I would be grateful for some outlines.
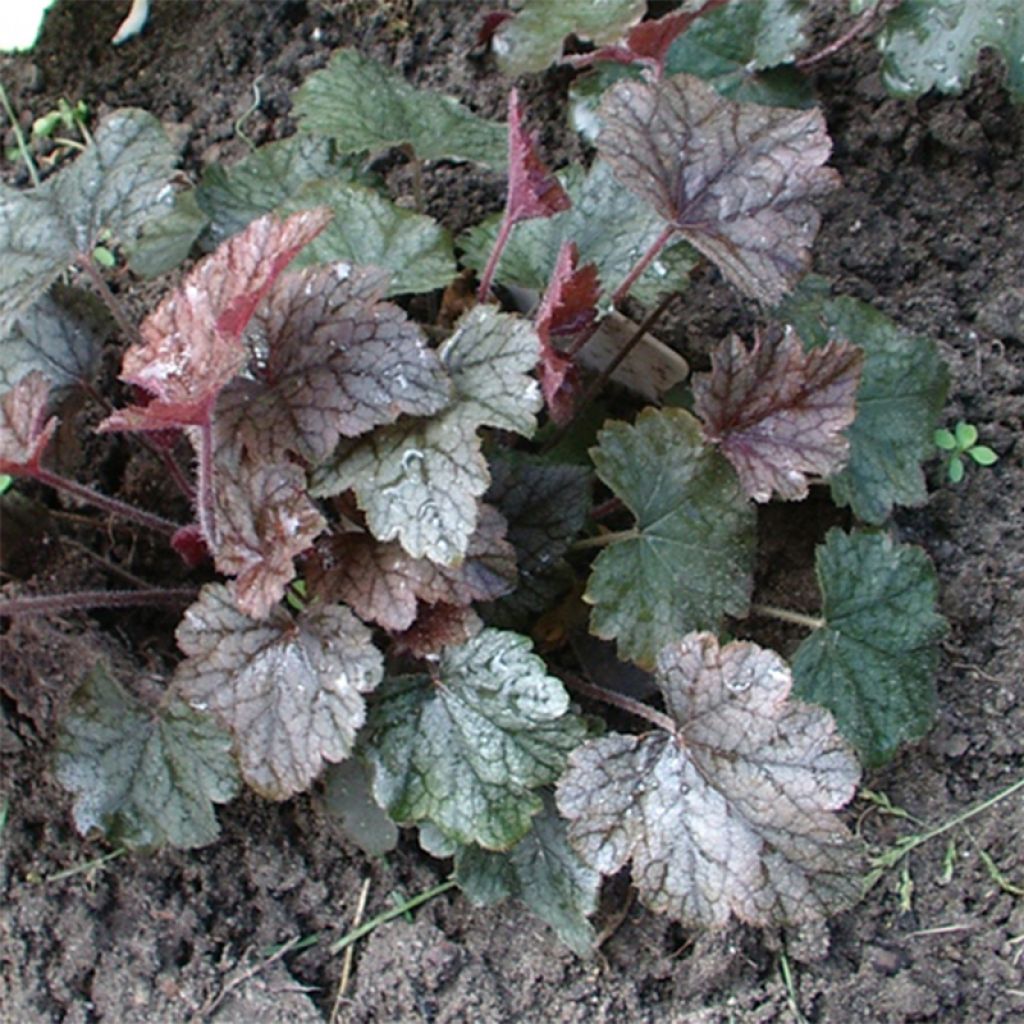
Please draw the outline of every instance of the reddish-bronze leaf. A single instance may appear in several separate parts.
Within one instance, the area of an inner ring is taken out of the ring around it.
[[[484,624],[471,607],[442,603],[421,606],[416,620],[410,628],[394,637],[396,651],[406,652],[417,658],[424,658],[439,653],[443,648],[462,645],[479,632]]]
[[[240,370],[246,358],[241,336],[256,308],[289,262],[324,229],[333,214],[325,208],[300,212],[282,220],[270,215],[262,216],[199,263],[180,286],[141,324],[142,343],[125,352],[121,377],[155,396],[148,404],[117,411],[100,426],[106,430],[147,430],[207,423],[218,394]]]
[[[306,475],[299,466],[288,464],[255,465],[245,460],[221,459],[217,466],[216,510],[219,534],[214,554],[216,569],[235,578],[233,590],[238,609],[255,618],[264,618],[283,596],[286,586],[295,576],[294,558],[309,547],[326,526],[325,521],[306,495]]]
[[[849,441],[842,431],[853,422],[856,411],[855,401],[863,362],[863,351],[850,344],[838,341],[806,352],[794,331],[790,328],[773,339],[759,335],[749,351],[735,335],[723,342],[712,355],[712,373],[694,376],[695,410],[703,422],[704,436],[719,447],[733,465],[747,494],[758,502],[768,501],[774,492],[785,500],[802,500],[808,492],[808,473],[828,477],[842,469],[848,457]]]
[[[571,201],[559,182],[541,161],[535,142],[522,123],[517,91],[510,91],[508,129],[509,155],[508,193],[506,211],[507,221],[512,224],[528,219],[549,217],[570,207]]]
[[[832,147],[821,111],[774,108],[729,101],[700,79],[684,73],[655,84],[624,80],[609,90],[601,104],[602,129],[597,146],[623,184],[651,204],[674,229],[716,264],[725,276],[745,292],[771,305],[779,301],[808,267],[810,247],[821,220],[812,200],[837,187],[838,173],[824,165]]]
[[[57,425],[57,417],[46,418],[46,414],[50,385],[41,372],[33,370],[0,398],[0,472],[13,475],[30,472],[37,467]]]
[[[341,437],[354,437],[396,420],[399,415],[429,416],[449,403],[452,389],[436,355],[427,345],[420,330],[397,305],[380,301],[388,283],[386,272],[338,263],[281,276],[253,316],[245,336],[249,357],[248,373],[232,382],[222,393],[215,414],[227,430],[263,461],[276,463],[292,451],[315,465],[330,456]]]
[[[381,543],[368,534],[347,533],[325,538],[319,543],[306,575],[311,592],[323,600],[348,604],[365,621],[374,622],[391,631],[406,631],[416,619],[424,603],[465,606],[476,600],[491,600],[510,592],[516,583],[516,562],[514,549],[505,538],[506,525],[502,516],[491,506],[481,505],[478,528],[471,538],[464,560],[459,566],[448,567],[410,556],[398,542]]]
[[[559,350],[552,339],[556,336],[569,337],[589,328],[596,316],[596,306],[601,292],[596,266],[592,263],[577,268],[579,256],[575,243],[563,242],[550,283],[538,309],[535,325],[541,344],[539,375],[545,401],[555,422],[564,423],[571,419],[580,379],[571,356]]]

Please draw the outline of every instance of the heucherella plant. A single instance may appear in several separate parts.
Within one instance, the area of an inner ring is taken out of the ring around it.
[[[21,486],[46,485],[168,537],[190,585],[146,591],[4,597],[0,616],[145,601],[186,608],[166,618],[180,654],[154,691],[106,664],[89,666],[61,724],[56,773],[73,795],[76,825],[131,847],[196,846],[216,839],[216,809],[245,785],[274,801],[326,784],[419,837],[475,903],[520,898],[583,955],[592,949],[600,880],[628,865],[642,902],[689,925],[784,924],[831,915],[859,896],[861,847],[841,818],[861,775],[930,727],[939,639],[935,572],[922,549],[893,541],[885,526],[893,507],[925,501],[923,470],[947,387],[935,346],[807,274],[822,196],[839,187],[821,111],[748,100],[718,69],[706,79],[675,67],[681,47],[700,48],[707,25],[746,5],[709,2],[649,22],[633,0],[591,22],[536,1],[496,28],[495,51],[518,68],[559,58],[566,33],[595,41],[592,54],[571,56],[600,85],[592,163],[552,170],[512,89],[506,126],[484,120],[451,98],[420,91],[356,52],[343,49],[296,94],[300,134],[265,146],[231,167],[208,166],[195,189],[173,191],[173,153],[155,119],[136,109],[109,114],[86,149],[31,190],[0,189],[0,303],[0,470]],[[77,390],[100,402],[106,444],[143,443],[182,491],[167,515],[133,507],[48,469],[67,395]],[[759,505],[802,500],[820,486],[850,512],[851,530],[831,529],[816,549],[820,610],[778,609],[755,590]],[[414,164],[417,196],[433,161],[470,161],[508,172],[505,210],[453,240],[428,214],[399,207],[364,159],[393,148]],[[754,337],[708,339],[709,365],[687,378],[686,359],[651,332],[702,261],[761,311]],[[197,260],[136,328],[92,255],[101,236],[128,267],[155,276],[194,254]],[[810,631],[789,660],[746,636],[772,614]],[[94,369],[100,340],[121,332],[123,398],[111,404]],[[456,252],[479,281],[452,313],[454,284],[433,323],[434,302],[408,302],[456,281]],[[601,680],[572,640],[583,632],[607,643]],[[83,315],[83,280],[109,308],[113,321]],[[350,824],[354,840],[378,851],[395,826],[365,838]],[[627,694],[621,680],[640,674],[650,699]]]

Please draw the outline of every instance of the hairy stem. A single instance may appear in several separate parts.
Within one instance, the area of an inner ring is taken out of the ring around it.
[[[143,510],[120,500],[104,494],[82,484],[41,467],[36,467],[16,475],[27,476],[55,489],[68,494],[83,502],[94,506],[153,530],[171,536],[179,529],[180,525],[155,514]]]
[[[482,275],[477,296],[479,302],[487,301],[491,288],[492,281],[500,260],[503,251],[511,235],[513,225],[507,210],[501,222],[500,228],[486,266]]]
[[[199,440],[196,509],[197,519],[204,538],[210,550],[215,551],[218,541],[216,528],[212,423],[208,416],[206,420],[199,428]]]
[[[137,329],[128,318],[122,306],[111,290],[91,254],[78,253],[76,262],[92,283],[127,339],[134,344],[139,344],[141,339]]]
[[[818,51],[795,62],[795,67],[802,72],[807,71],[844,48],[861,35],[869,31],[877,19],[884,16],[900,2],[900,0],[880,0],[874,6],[864,11],[848,30]]]
[[[812,616],[770,604],[753,603],[750,608],[753,613],[774,618],[813,630],[821,629],[827,625],[825,618]]]
[[[676,722],[666,714],[658,711],[641,702],[622,694],[592,684],[570,673],[563,673],[560,677],[568,688],[582,695],[614,706],[630,714],[645,720],[671,734],[676,734],[678,727]]]
[[[614,293],[612,301],[617,308],[627,296],[636,282],[656,256],[665,246],[676,230],[674,225],[668,224],[647,250],[634,265]]]
[[[44,595],[33,595],[0,600],[0,618],[24,615],[38,615],[55,614],[92,608],[123,608],[141,606],[176,606],[194,601],[197,591],[194,587],[180,588],[153,588],[145,590],[100,590]]]
[[[0,102],[12,126],[20,156],[24,160],[34,187],[39,187],[41,183],[39,173],[16,116],[10,103],[4,86],[0,82]]]

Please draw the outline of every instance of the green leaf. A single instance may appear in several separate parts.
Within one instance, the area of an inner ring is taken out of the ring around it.
[[[936,612],[937,584],[935,569],[922,548],[895,544],[887,534],[847,533],[832,528],[816,555],[817,574],[823,597],[824,628],[818,629],[799,646],[793,661],[796,695],[831,709],[841,731],[858,750],[866,766],[877,766],[892,756],[901,743],[922,737],[932,723],[936,700],[934,680],[939,654],[938,643],[946,631],[945,620]]]
[[[490,852],[475,846],[461,846],[455,855],[454,874],[461,889],[475,905],[490,905],[509,897],[519,899],[534,913],[551,926],[562,940],[580,956],[585,957],[593,952],[596,935],[587,918],[596,911],[601,875],[584,864],[568,844],[565,821],[558,814],[552,799],[545,795],[543,808],[532,821],[530,831],[507,852]]]
[[[173,697],[156,710],[144,706],[124,691],[103,665],[97,665],[76,695],[62,725],[57,751],[57,778],[76,795],[73,818],[83,836],[95,828],[103,831],[110,841],[130,847],[154,848],[166,843],[190,849],[210,843],[219,835],[213,804],[229,802],[237,794],[238,776],[231,754],[231,737],[208,718]]]
[[[399,73],[365,57],[353,49],[341,49],[334,54],[328,67],[309,76],[295,96],[294,112],[304,130],[317,132],[333,139],[340,152],[349,153],[367,150],[373,153],[399,146],[411,145],[421,160],[444,159],[472,161],[500,169],[505,167],[507,156],[505,125],[480,118],[452,97],[412,87]]]
[[[496,850],[508,849],[526,834],[543,801],[534,789],[552,783],[562,771],[567,754],[583,739],[585,724],[569,711],[569,699],[560,681],[547,674],[543,661],[533,653],[527,637],[487,628],[464,645],[444,650],[434,679],[422,676],[388,679],[380,690],[372,711],[366,753],[373,770],[375,797],[399,823],[432,822],[448,839]]]
[[[531,436],[542,401],[538,386],[530,374],[538,359],[539,341],[530,323],[514,315],[498,313],[489,306],[478,306],[465,315],[438,355],[452,379],[456,398],[447,409],[430,418],[410,418],[391,427],[380,428],[367,438],[340,445],[335,457],[313,472],[313,494],[326,497],[353,488],[373,535],[384,542],[397,538],[409,555],[448,565],[459,564],[479,521],[477,500],[486,490],[491,480],[476,430],[485,425]]]
[[[294,267],[349,261],[358,265],[380,267],[391,274],[386,295],[426,292],[447,285],[456,272],[449,233],[429,217],[402,209],[369,188],[335,179],[307,182],[280,209],[284,213],[329,206],[335,216],[323,232],[307,247],[295,262]]]
[[[501,259],[496,276],[499,281],[543,292],[552,275],[557,254],[565,240],[577,243],[580,265],[592,262],[597,266],[604,304],[637,261],[661,233],[664,223],[654,210],[617,181],[608,163],[596,159],[584,178],[571,171],[561,177],[572,201],[572,208],[549,219],[527,221],[516,226]],[[664,249],[629,293],[640,302],[653,303],[667,291],[682,288],[699,258],[690,246],[682,242]],[[500,217],[477,225],[458,240],[466,264],[479,271],[484,267],[494,242]]]
[[[833,499],[842,506],[849,505],[857,517],[870,524],[884,523],[895,505],[916,506],[927,501],[927,486],[921,464],[933,454],[934,433],[945,403],[949,375],[933,339],[909,334],[870,305],[848,297],[833,299],[822,293],[819,281],[805,282],[780,309],[780,315],[792,323],[806,344],[820,347],[832,340],[850,340],[866,353],[857,399],[857,416],[846,432],[851,444],[848,466],[830,481]]]
[[[1018,0],[904,0],[888,17],[877,38],[880,51],[883,55],[882,76],[886,88],[895,95],[913,99],[933,88],[947,94],[960,94],[976,71],[979,50],[990,46],[1003,56],[1007,69],[1007,86],[1016,101],[1024,101],[1024,12]]]
[[[323,800],[328,813],[335,819],[346,836],[370,857],[378,857],[393,851],[398,844],[399,832],[394,823],[373,798],[369,774],[365,765],[358,757],[351,757],[339,764],[329,766],[325,774]]]
[[[977,464],[984,466],[989,466],[994,464],[998,459],[998,455],[990,447],[983,445],[977,445],[970,448],[967,453]]]
[[[960,421],[956,424],[954,435],[957,444],[960,449],[965,451],[975,445],[978,439],[978,432],[975,426],[964,421]]]
[[[141,110],[125,109],[109,114],[95,134],[95,142],[68,167],[45,181],[39,188],[22,192],[0,185],[0,249],[5,255],[0,267],[0,307],[9,315],[25,309],[35,301],[58,275],[78,258],[89,258],[104,229],[120,241],[130,241],[146,220],[172,199],[168,180],[177,157],[157,119]]]
[[[101,342],[109,317],[98,301],[90,293],[57,285],[20,314],[0,319],[0,392],[9,390],[34,369],[42,372],[56,390],[91,381],[100,353]]]
[[[945,451],[955,451],[958,447],[956,439],[953,433],[945,428],[940,428],[934,432],[933,438],[936,446]]]
[[[315,606],[295,617],[278,605],[264,621],[255,621],[238,611],[227,586],[210,583],[203,588],[197,601],[187,610],[175,636],[186,657],[176,669],[175,684],[196,710],[210,710],[234,733],[243,777],[253,789],[270,799],[284,799],[307,788],[327,761],[338,762],[349,756],[366,712],[362,695],[375,687],[382,677],[382,657],[372,643],[370,631],[342,606]]]
[[[963,460],[960,454],[956,454],[950,461],[948,465],[948,478],[951,483],[958,484],[964,479],[965,473],[965,468]]]
[[[148,221],[142,227],[136,239],[127,245],[128,265],[132,271],[142,277],[152,278],[176,268],[188,257],[193,246],[210,221],[198,204],[195,190],[187,190],[176,194],[172,209],[162,217]]]
[[[666,61],[666,73],[670,75],[684,72],[696,75],[708,81],[722,94],[740,102],[803,108],[813,104],[814,94],[805,78],[793,68],[779,66],[792,63],[806,43],[805,28],[809,10],[804,0],[734,0],[698,19],[690,29],[673,44]]]
[[[195,191],[195,200],[199,208],[209,218],[211,240],[214,246],[242,230],[253,220],[262,215],[277,210],[306,183],[330,176],[335,169],[332,163],[330,143],[325,138],[308,135],[295,135],[283,140],[262,146],[231,167],[214,164],[204,169],[201,183]]]
[[[694,926],[724,926],[732,916],[761,927],[819,919],[852,903],[860,893],[860,845],[833,812],[852,798],[859,778],[859,765],[826,711],[790,699],[791,673],[779,654],[744,641],[721,646],[710,633],[692,633],[660,652],[656,682],[665,699],[665,727],[640,736],[612,734],[586,743],[573,753],[556,792],[558,810],[569,819],[568,840],[586,864],[608,875],[632,861],[632,879],[645,906]]]
[[[643,0],[525,0],[511,19],[500,25],[493,38],[493,49],[503,73],[510,76],[542,71],[561,57],[563,40],[571,34],[599,45],[616,41],[634,24],[642,18],[646,6]]]
[[[599,435],[599,446],[590,451],[599,476],[636,516],[636,533],[607,546],[594,563],[584,600],[593,605],[590,631],[604,639],[616,639],[620,656],[650,668],[664,646],[694,629],[718,629],[724,615],[745,616],[751,591],[756,517],[734,471],[722,455],[703,443],[698,422],[687,412],[676,409],[642,411],[634,426],[612,420]]]

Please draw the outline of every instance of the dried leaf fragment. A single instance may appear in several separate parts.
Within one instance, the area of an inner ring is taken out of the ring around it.
[[[726,340],[712,353],[712,373],[694,376],[695,413],[703,420],[705,437],[717,445],[733,465],[747,494],[759,503],[769,501],[773,492],[787,501],[806,498],[809,473],[828,478],[845,466],[850,444],[843,431],[853,422],[864,353],[849,343],[835,342],[806,352],[795,332],[789,327],[782,336],[758,336],[749,351],[735,335]]]
[[[766,303],[778,302],[808,268],[810,247],[821,220],[811,201],[836,187],[839,175],[823,165],[832,147],[819,110],[798,111],[731,102],[697,77],[683,74],[653,85],[625,80],[609,90],[601,106],[602,129],[598,141],[599,151],[612,165],[620,182],[650,203],[670,226],[710,259],[738,288]]]
[[[555,794],[559,810],[569,821],[569,841],[585,863],[607,875],[632,862],[633,880],[645,905],[691,925],[724,926],[731,914],[748,923],[767,926],[824,917],[848,905],[859,896],[861,868],[857,843],[833,812],[851,799],[860,776],[856,758],[836,732],[830,715],[822,709],[789,700],[791,672],[778,655],[746,641],[720,646],[712,633],[692,633],[664,650],[658,659],[657,681],[678,731],[636,736],[614,734],[588,742],[574,753]]]
[[[205,586],[176,631],[177,643],[187,657],[177,668],[174,683],[197,710],[208,710],[234,734],[243,778],[254,790],[270,799],[280,800],[306,789],[327,761],[337,762],[351,754],[355,736],[365,717],[363,694],[373,690],[383,676],[382,657],[372,644],[370,632],[346,609],[339,606],[309,608],[296,618],[278,605],[262,623],[239,612],[228,588],[218,583]]]

